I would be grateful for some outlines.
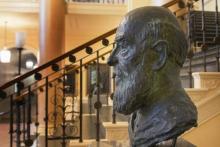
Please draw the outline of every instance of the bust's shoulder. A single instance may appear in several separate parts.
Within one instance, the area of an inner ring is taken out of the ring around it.
[[[188,96],[189,95],[174,95],[167,100],[168,101],[162,102],[157,106],[157,111],[161,112],[156,115],[158,115],[162,118],[169,122],[184,123],[194,121],[196,121],[197,117],[197,111],[196,107],[192,101]],[[155,110],[156,109],[152,110],[155,111]]]
[[[197,113],[196,108],[192,102],[182,97],[170,97],[170,99],[166,101],[160,101],[159,103],[155,103],[149,107],[145,107],[140,110],[137,111],[131,115],[131,117],[129,125],[129,132],[131,140],[135,144],[141,145],[141,144],[145,145],[149,145],[158,142],[172,138],[174,136],[178,136],[192,127],[196,126],[197,122]],[[192,146],[180,146],[180,145],[176,147],[194,147]],[[169,146],[157,146],[160,147],[171,147]],[[181,145],[181,142],[177,143]]]

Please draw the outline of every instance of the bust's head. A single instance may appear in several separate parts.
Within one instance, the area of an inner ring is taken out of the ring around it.
[[[116,76],[116,90],[114,94],[114,109],[123,114],[129,114],[151,102],[154,101],[153,99],[168,93],[171,91],[166,91],[167,86],[171,87],[176,86],[175,88],[181,88],[179,82],[174,82],[179,80],[179,71],[185,60],[187,52],[187,44],[185,36],[178,23],[174,15],[167,9],[159,7],[141,7],[130,12],[124,17],[117,30],[114,49],[108,60],[108,64],[114,67],[114,72]],[[172,83],[167,85],[166,83]]]

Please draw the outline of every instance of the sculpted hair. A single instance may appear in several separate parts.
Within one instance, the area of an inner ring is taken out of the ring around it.
[[[126,16],[126,18],[124,24],[127,20],[127,24],[124,25],[131,30],[129,34],[131,36],[132,36],[134,32],[141,32],[139,33],[135,33],[136,39],[141,39],[141,41],[145,41],[146,42],[148,46],[146,48],[152,47],[152,46],[156,41],[160,40],[164,40],[168,42],[169,47],[167,52],[169,61],[170,59],[174,60],[173,62],[179,64],[177,65],[182,66],[185,60],[187,53],[188,48],[188,44],[185,35],[180,26],[176,18],[172,13],[172,12],[165,8],[152,6],[150,7],[144,7],[138,8],[129,12]]]
[[[153,45],[156,41],[161,40],[166,40],[168,43],[168,49],[167,54],[169,59],[174,61],[175,62],[181,67],[182,67],[184,62],[186,58],[188,46],[186,38],[184,33],[179,26],[176,26],[175,23],[169,22],[164,22],[164,21],[157,18],[158,19],[152,19],[151,22],[147,22],[145,26],[144,27],[144,31],[143,31],[145,34],[147,45]]]

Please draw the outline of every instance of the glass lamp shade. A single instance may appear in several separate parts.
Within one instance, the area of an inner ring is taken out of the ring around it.
[[[22,48],[24,46],[25,42],[26,34],[23,32],[16,32],[15,36],[16,35],[15,37],[17,38],[15,38],[16,42],[16,47],[18,48]]]
[[[11,52],[9,50],[3,49],[4,50],[0,51],[0,61],[3,63],[10,63],[11,57]]]
[[[26,62],[26,68],[31,69],[33,69],[34,65],[33,61],[29,60],[27,61]]]

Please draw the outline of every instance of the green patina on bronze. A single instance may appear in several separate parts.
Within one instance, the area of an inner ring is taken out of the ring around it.
[[[178,23],[174,15],[167,9],[159,7],[142,7],[129,12],[123,19],[118,28],[116,35],[116,45],[112,52],[111,56],[109,57],[108,64],[113,67],[116,78],[116,90],[114,93],[114,109],[119,112],[127,115],[131,113],[131,118],[129,124],[129,132],[131,144],[132,147],[148,147],[155,146],[164,141],[177,137],[192,127],[197,126],[197,111],[195,106],[184,90],[181,85],[179,73],[187,54],[187,42],[185,36]]]

